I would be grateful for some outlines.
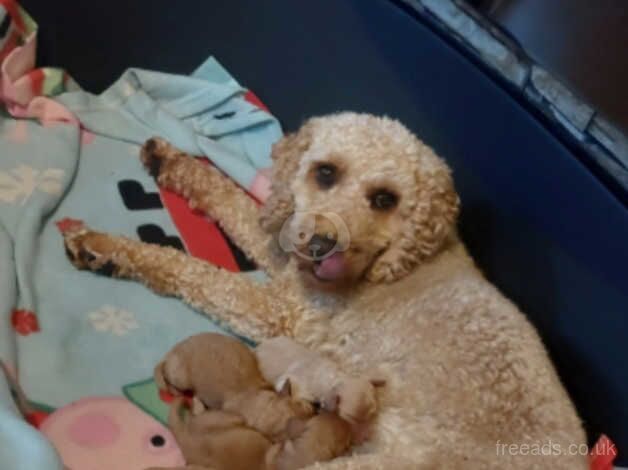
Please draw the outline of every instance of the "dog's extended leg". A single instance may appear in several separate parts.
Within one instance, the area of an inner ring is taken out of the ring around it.
[[[300,308],[274,287],[276,283],[259,284],[245,275],[231,273],[173,248],[144,243],[126,238],[92,231],[82,224],[75,224],[63,234],[67,253],[72,263],[80,269],[87,269],[104,275],[139,280],[159,294],[177,297],[216,320],[227,325],[236,332],[257,341],[279,335],[293,336],[296,321],[300,314]]]
[[[258,222],[260,214],[256,202],[231,180],[212,165],[207,165],[176,149],[163,139],[153,137],[145,143],[141,151],[141,158],[145,166],[161,187],[172,190],[186,198],[193,209],[198,209],[216,220],[235,243],[262,268],[272,273],[274,264],[269,255],[269,245],[272,239],[270,235],[263,231]]]

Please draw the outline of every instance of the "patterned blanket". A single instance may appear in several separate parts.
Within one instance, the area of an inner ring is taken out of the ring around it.
[[[0,113],[0,266],[0,355],[6,374],[0,373],[0,469],[61,469],[63,463],[72,470],[139,469],[152,466],[173,466],[182,463],[178,448],[164,425],[168,397],[159,394],[151,378],[153,365],[174,343],[198,331],[218,330],[208,319],[175,300],[157,296],[136,283],[114,280],[75,270],[65,257],[59,229],[79,217],[92,227],[174,247],[233,271],[252,271],[243,275],[255,275],[254,267],[213,222],[189,209],[184,199],[158,188],[139,163],[139,146],[150,136],[160,135],[188,153],[206,157],[260,201],[268,194],[268,181],[264,169],[270,165],[270,147],[282,134],[277,121],[211,57],[190,76],[177,76],[132,68],[99,97],[83,91],[60,69],[35,69],[36,25],[13,0],[0,0],[0,57],[1,64]],[[22,408],[31,424],[25,421],[15,406],[10,389],[22,396]]]

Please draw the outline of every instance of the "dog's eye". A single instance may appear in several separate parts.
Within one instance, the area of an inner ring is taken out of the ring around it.
[[[398,200],[398,196],[394,193],[387,190],[377,190],[369,195],[369,199],[371,203],[371,208],[376,210],[385,211],[389,210],[393,208],[397,205]]]
[[[315,178],[319,186],[323,189],[327,189],[331,187],[336,183],[337,179],[337,169],[335,165],[329,164],[321,164],[316,167],[315,174]]]

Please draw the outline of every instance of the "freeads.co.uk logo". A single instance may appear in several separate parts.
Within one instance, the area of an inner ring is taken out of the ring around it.
[[[332,212],[296,212],[285,221],[279,234],[279,244],[282,250],[288,253],[293,253],[306,260],[318,262],[335,254],[346,250],[349,246],[350,241],[349,230],[340,216]]]

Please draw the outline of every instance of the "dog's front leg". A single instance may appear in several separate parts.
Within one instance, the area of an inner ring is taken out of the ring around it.
[[[232,180],[223,174],[214,166],[205,164],[173,147],[163,139],[153,137],[145,143],[141,151],[141,158],[145,166],[160,186],[175,192],[187,199],[191,207],[208,215],[217,222],[240,248],[263,269],[272,275],[277,261],[271,259],[269,247],[273,238],[261,229],[259,222],[259,210],[256,202]]]
[[[181,298],[187,303],[240,334],[257,341],[279,335],[293,336],[300,310],[298,306],[275,288],[275,283],[259,284],[244,275],[231,273],[172,248],[144,243],[119,236],[110,235],[93,231],[81,224],[76,224],[64,233],[66,251],[72,263],[77,267],[110,276],[138,280],[159,294]]]

